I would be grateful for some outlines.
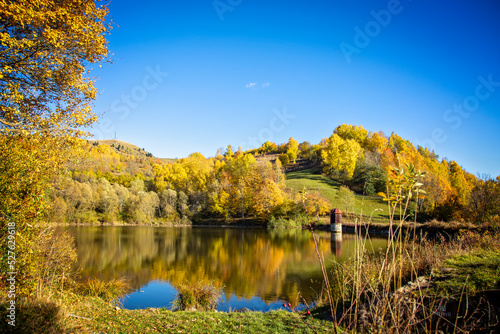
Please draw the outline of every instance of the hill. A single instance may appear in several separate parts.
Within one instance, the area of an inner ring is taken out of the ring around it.
[[[322,174],[320,168],[313,168],[286,173],[286,187],[300,192],[304,189],[308,192],[316,192],[321,196],[325,198],[332,204],[332,208],[335,207],[339,208],[345,213],[354,214],[358,217],[362,215],[364,221],[372,217],[372,220],[384,219],[388,219],[388,213],[387,204],[381,200],[379,196],[368,196],[355,194],[354,201],[350,204],[348,210],[344,201],[337,196],[342,184]]]
[[[298,157],[295,163],[290,163],[283,166],[286,173],[295,171],[299,171],[316,167],[320,165],[318,162],[314,162],[308,159],[305,159],[301,157]],[[272,153],[267,153],[265,154],[259,154],[255,155],[255,159],[260,162],[264,162],[268,161],[274,163],[278,159],[280,154]]]
[[[266,142],[260,147],[244,152],[234,152],[230,144],[225,152],[219,152],[216,157],[207,158],[197,152],[183,159],[160,159],[138,146],[120,140],[105,140],[89,141],[82,162],[73,166],[68,176],[71,180],[62,185],[52,196],[60,205],[59,219],[67,212],[72,213],[78,211],[83,221],[87,212],[95,210],[102,221],[124,220],[132,222],[159,219],[221,219],[226,221],[240,217],[265,219],[294,217],[303,210],[324,214],[335,207],[365,222],[389,218],[389,209],[377,194],[389,192],[391,202],[409,205],[408,214],[418,211],[419,220],[464,221],[479,223],[495,223],[500,221],[500,179],[481,179],[464,170],[457,162],[439,158],[433,151],[413,144],[394,133],[388,136],[381,132],[369,132],[361,126],[344,125],[337,126],[331,136],[314,145],[307,142],[299,143],[292,138],[286,143],[279,144]],[[90,195],[71,198],[72,187]],[[80,203],[80,197],[89,197],[92,192],[92,201],[84,206]],[[299,194],[305,187],[306,195]],[[142,198],[147,191],[149,198]],[[128,195],[117,200],[123,193]]]
[[[114,149],[116,153],[123,155],[132,154],[137,157],[147,158],[150,157],[157,159],[163,163],[174,163],[179,159],[171,158],[160,158],[156,157],[151,153],[147,151],[143,148],[141,148],[133,144],[121,140],[109,139],[107,140],[89,140],[88,142],[92,145],[107,145]]]

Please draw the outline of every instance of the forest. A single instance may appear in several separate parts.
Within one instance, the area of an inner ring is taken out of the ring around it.
[[[456,162],[438,156],[434,151],[414,145],[393,132],[389,137],[382,132],[371,132],[361,126],[343,124],[336,127],[332,135],[315,144],[307,142],[299,143],[291,137],[287,143],[280,144],[265,142],[261,147],[246,151],[240,148],[235,152],[230,144],[225,150],[219,149],[214,157],[205,157],[198,152],[181,159],[158,159],[145,150],[121,141],[88,141],[76,152],[73,162],[62,175],[55,179],[46,194],[51,205],[48,214],[49,221],[61,223],[123,223],[146,224],[156,222],[190,223],[199,219],[213,218],[227,221],[248,218],[264,221],[274,218],[292,218],[307,214],[315,217],[327,214],[334,203],[315,192],[292,190],[285,185],[286,171],[298,169],[299,165],[316,166],[318,171],[348,188],[358,195],[373,196],[394,191],[393,181],[402,169],[418,171],[421,191],[411,202],[420,220],[431,220],[497,224],[500,219],[500,176],[495,179],[487,175],[475,175],[465,170]]]

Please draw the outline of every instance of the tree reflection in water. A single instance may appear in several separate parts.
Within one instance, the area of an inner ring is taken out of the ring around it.
[[[75,237],[78,255],[78,265],[82,270],[82,279],[97,277],[106,280],[121,277],[128,279],[134,289],[139,290],[148,283],[167,282],[174,286],[181,282],[212,282],[218,286],[224,286],[225,295],[234,299],[244,299],[259,298],[268,304],[283,300],[297,305],[299,293],[310,304],[321,289],[322,276],[314,248],[314,243],[310,232],[296,229],[282,230],[202,228],[180,227],[149,227],[81,226],[67,228]],[[317,232],[319,251],[323,256],[327,265],[334,260],[347,261],[354,250],[354,236],[344,234],[341,242],[328,232]],[[386,239],[372,239],[370,245],[376,252],[386,248]],[[171,288],[164,293],[172,294]]]

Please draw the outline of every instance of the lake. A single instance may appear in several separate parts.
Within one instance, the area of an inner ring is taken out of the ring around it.
[[[303,300],[312,304],[321,290],[323,280],[311,232],[297,229],[282,230],[178,227],[104,226],[73,226],[66,228],[75,238],[82,279],[97,277],[101,279],[127,278],[134,291],[123,298],[123,307],[129,309],[156,307],[172,308],[172,303],[176,296],[176,285],[185,282],[210,282],[223,288],[224,296],[217,310],[228,311],[245,307],[252,310],[265,311],[282,308],[283,303],[290,303],[294,306],[303,307]],[[331,267],[333,261],[348,261],[355,248],[355,239],[353,235],[343,235],[342,241],[336,240],[330,232],[317,231],[318,247],[327,267]],[[386,239],[372,238],[369,247],[376,251],[385,250],[387,243]]]

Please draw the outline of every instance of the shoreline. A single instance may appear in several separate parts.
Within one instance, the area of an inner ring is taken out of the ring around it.
[[[119,222],[95,224],[89,223],[48,223],[48,226],[63,227],[101,227],[105,226],[126,227],[167,227],[174,228],[179,227],[228,229],[267,229],[274,230],[297,229],[310,229],[306,226],[300,227],[268,228],[266,222],[253,219],[249,219],[244,221],[236,220],[228,223],[224,221],[210,219],[191,223],[165,223],[157,222],[149,224],[143,224]],[[400,226],[405,236],[408,232],[413,237],[429,237],[433,238],[440,236],[448,240],[452,238],[462,230],[482,233],[495,230],[495,228],[483,225],[477,226],[463,223],[461,224],[447,225],[447,223],[435,222],[429,222],[425,223],[405,223]],[[347,221],[342,223],[342,233],[351,234],[360,233],[364,235],[388,237],[391,226],[389,223],[374,223],[370,224]],[[330,231],[330,224],[321,222],[312,224],[314,230],[323,231]],[[399,224],[395,222],[392,226],[394,233],[399,233]]]

